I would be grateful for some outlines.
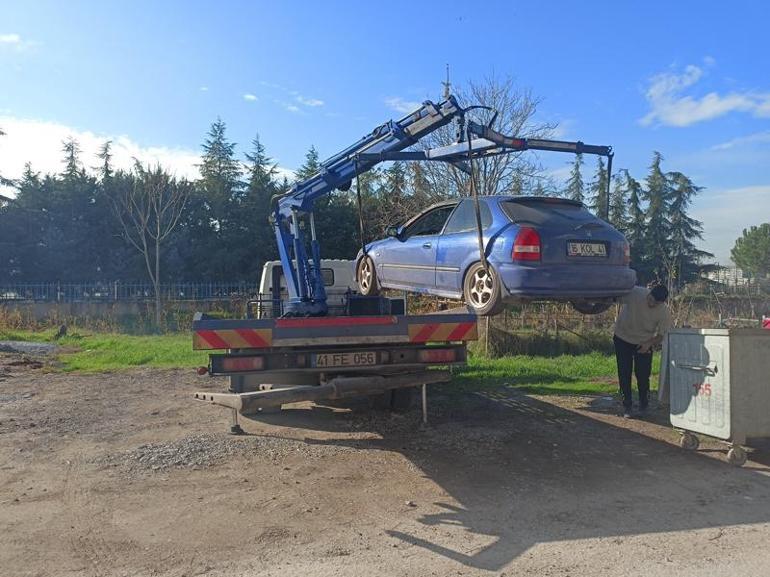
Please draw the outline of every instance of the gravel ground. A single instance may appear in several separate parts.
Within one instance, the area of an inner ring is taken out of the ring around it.
[[[256,420],[241,419],[246,436],[229,436],[228,411],[191,399],[194,390],[222,390],[224,383],[186,371],[150,370],[94,375],[51,373],[46,358],[0,352],[0,576],[283,576],[436,575],[720,577],[769,575],[770,552],[770,449],[756,449],[744,470],[725,464],[723,445],[704,439],[696,454],[681,450],[662,410],[654,411],[648,420],[622,420],[611,397],[533,397],[508,389],[456,396],[431,388],[428,427],[421,424],[419,411],[393,413],[368,410],[366,401],[343,407],[298,404]]]

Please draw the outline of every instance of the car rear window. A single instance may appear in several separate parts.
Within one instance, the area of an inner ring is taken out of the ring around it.
[[[596,217],[583,206],[571,202],[545,198],[543,199],[509,200],[500,203],[501,207],[510,220],[515,223],[526,222],[534,225],[565,224],[569,222],[578,223],[587,221],[596,220]]]

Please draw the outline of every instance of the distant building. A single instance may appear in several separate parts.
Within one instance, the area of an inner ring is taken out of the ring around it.
[[[706,273],[705,277],[710,280],[717,283],[728,286],[746,286],[751,284],[751,280],[739,267],[721,267],[721,268]]]

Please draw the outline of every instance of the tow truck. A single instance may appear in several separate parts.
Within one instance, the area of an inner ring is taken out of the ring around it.
[[[485,106],[462,107],[453,95],[438,103],[427,101],[414,112],[397,121],[389,121],[322,163],[319,172],[294,184],[288,191],[272,198],[272,220],[289,298],[272,302],[268,308],[276,313],[270,318],[249,318],[250,302],[245,319],[215,320],[197,312],[193,324],[193,349],[212,351],[208,366],[199,368],[199,374],[230,377],[228,393],[196,392],[194,398],[232,409],[231,433],[241,433],[237,415],[248,415],[295,402],[378,394],[388,396],[392,406],[404,402],[415,387],[422,387],[423,415],[426,419],[426,385],[450,380],[450,372],[447,368],[467,361],[467,342],[478,339],[477,318],[468,308],[439,313],[410,315],[398,301],[382,296],[349,295],[343,313],[330,316],[321,267],[320,241],[317,237],[313,209],[316,200],[337,190],[347,191],[361,174],[384,161],[432,161],[449,163],[472,175],[474,159],[527,150],[596,154],[607,157],[611,174],[612,147],[556,140],[518,138],[502,134],[492,127],[497,115],[493,110],[489,122],[482,124],[472,119],[470,113]],[[458,140],[452,145],[426,150],[407,150],[423,138],[454,121]],[[482,237],[477,194],[471,183],[471,194],[476,200],[480,263],[487,267]],[[310,239],[306,239],[304,222],[309,222]],[[359,214],[364,252],[363,215]]]

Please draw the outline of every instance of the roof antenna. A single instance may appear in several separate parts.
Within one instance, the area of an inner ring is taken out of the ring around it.
[[[451,94],[451,85],[449,77],[449,65],[447,62],[446,67],[446,81],[441,83],[444,87],[443,97],[445,100],[448,99]]]

